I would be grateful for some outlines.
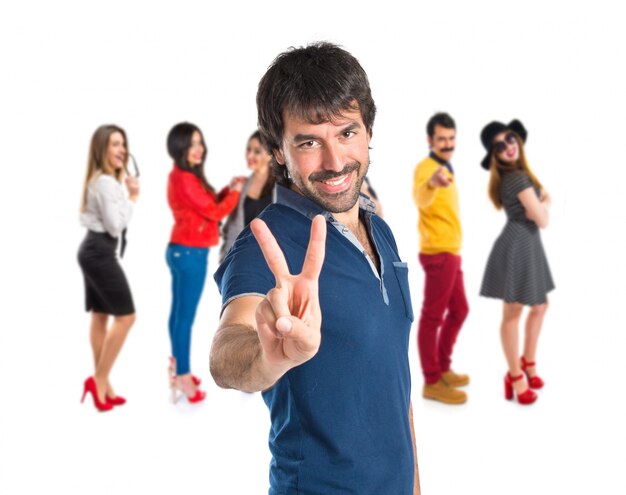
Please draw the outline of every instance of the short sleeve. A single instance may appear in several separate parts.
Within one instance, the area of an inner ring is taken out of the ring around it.
[[[222,309],[235,298],[250,295],[257,295],[263,297],[276,285],[275,278],[267,265],[260,248],[250,229],[246,227],[238,237],[223,262],[215,273],[214,278],[222,297]]]
[[[519,193],[528,188],[534,187],[533,186],[532,182],[527,174],[523,172],[514,172],[506,175],[503,179],[504,185],[503,189],[506,195],[515,198]]]

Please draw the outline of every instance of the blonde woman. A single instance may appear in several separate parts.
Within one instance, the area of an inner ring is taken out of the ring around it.
[[[514,120],[507,124],[492,122],[481,131],[481,140],[488,153],[482,162],[482,167],[490,172],[489,196],[496,209],[505,209],[507,221],[490,254],[481,287],[481,296],[503,299],[503,318],[501,326],[501,338],[504,352],[508,365],[508,372],[505,378],[505,399],[512,400],[515,394],[520,404],[531,404],[536,401],[537,395],[532,389],[542,388],[544,383],[537,373],[535,363],[538,340],[548,304],[547,294],[555,288],[542,243],[539,229],[547,227],[550,198],[528,166],[524,151],[527,132],[521,121]],[[529,306],[529,310],[525,325],[524,351],[519,357],[518,328],[524,306]]]
[[[98,411],[108,411],[127,402],[124,398],[116,394],[109,379],[113,365],[135,320],[135,309],[129,285],[116,256],[118,241],[122,238],[121,256],[124,249],[124,234],[139,195],[139,185],[135,178],[125,176],[125,170],[129,155],[126,134],[120,127],[113,125],[103,125],[94,132],[90,145],[86,178],[84,183],[80,219],[81,225],[87,228],[87,234],[79,248],[78,259],[84,278],[86,295],[86,310],[91,313],[90,339],[94,360],[94,374],[85,380],[82,401],[89,392]],[[128,191],[126,195],[123,183]]]

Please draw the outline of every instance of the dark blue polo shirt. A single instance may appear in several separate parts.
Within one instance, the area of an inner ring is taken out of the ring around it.
[[[414,456],[409,423],[410,377],[408,354],[409,333],[413,316],[409,290],[407,265],[400,260],[393,235],[384,221],[373,213],[373,204],[362,196],[360,214],[365,221],[381,262],[380,276],[358,241],[347,228],[309,199],[284,187],[277,186],[277,201],[265,209],[259,217],[266,222],[284,253],[292,274],[301,272],[310,234],[311,220],[316,214],[323,214],[328,222],[325,259],[319,280],[319,296],[322,315],[321,344],[319,351],[311,360],[289,371],[262,395],[271,414],[270,449],[273,456],[270,468],[270,495],[312,494],[407,495],[413,493]],[[247,226],[214,276],[225,304],[244,295],[264,295],[275,286],[275,278],[267,266],[256,240]]]

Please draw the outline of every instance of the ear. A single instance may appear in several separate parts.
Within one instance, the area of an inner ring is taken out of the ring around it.
[[[427,136],[427,141],[429,148],[431,148],[432,150],[433,144],[433,138],[431,136]]]
[[[281,149],[278,148],[273,150],[274,157],[277,163],[284,166],[286,162],[284,158],[284,155]]]

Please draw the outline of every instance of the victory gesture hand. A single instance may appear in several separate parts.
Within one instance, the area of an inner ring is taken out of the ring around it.
[[[282,373],[311,359],[318,351],[321,340],[321,313],[318,294],[318,281],[325,255],[326,221],[323,216],[317,215],[312,222],[310,238],[301,274],[295,275],[290,274],[285,258],[277,242],[267,226],[262,220],[256,219],[251,222],[251,229],[276,280],[276,286],[258,306],[255,314],[259,339],[267,365]]]
[[[435,172],[431,177],[429,181],[429,185],[434,188],[441,187],[447,187],[453,182],[453,178],[448,176],[445,171],[445,168],[442,164]]]

